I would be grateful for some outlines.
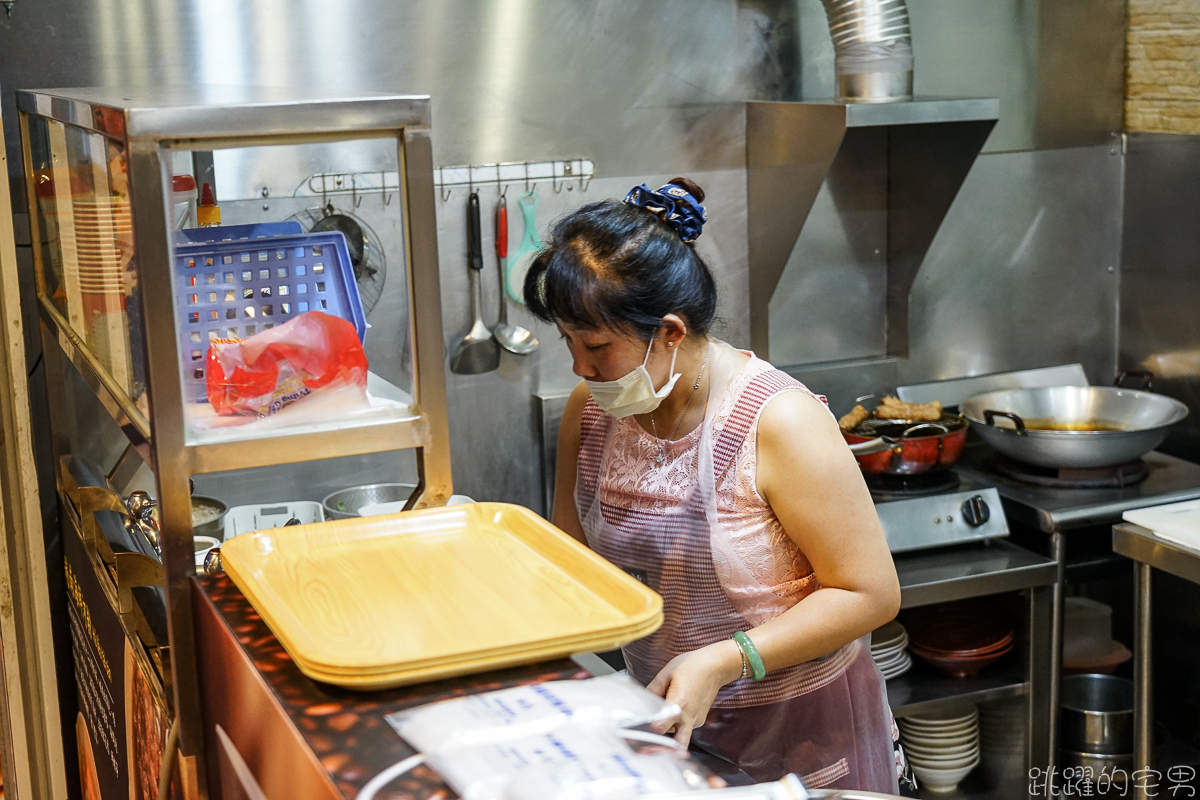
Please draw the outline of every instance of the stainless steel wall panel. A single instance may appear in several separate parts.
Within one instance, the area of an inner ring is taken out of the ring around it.
[[[559,3],[530,0],[347,0],[334,4],[310,0],[216,3],[198,1],[102,0],[92,3],[40,0],[19,5],[1,29],[0,85],[5,86],[5,112],[12,114],[12,90],[48,86],[140,86],[204,84],[310,87],[338,92],[401,91],[434,96],[435,163],[442,165],[588,156],[609,176],[654,171],[733,168],[743,164],[740,100],[773,99],[791,90],[795,72],[794,26],[788,4],[767,0],[571,0]],[[6,138],[11,165],[20,165],[14,130]]]
[[[1096,147],[983,155],[975,162],[929,248],[910,295],[910,357],[893,361],[895,383],[911,383],[1074,362],[1082,362],[1092,382],[1108,382],[1115,371],[1121,184],[1121,159],[1104,146]],[[840,270],[806,228],[780,285],[789,287],[791,305],[773,304],[772,341],[788,342],[788,350],[772,351],[775,363],[796,365],[809,337],[834,344],[861,336],[850,324],[857,317],[859,330],[880,329],[882,317],[871,318],[864,308],[859,276],[851,269]],[[809,364],[788,369],[817,391],[833,393],[839,402],[850,400],[849,393],[892,388],[893,382],[866,386],[862,380],[841,378],[841,365]],[[828,234],[843,224],[820,199],[809,222]],[[824,275],[830,286],[822,296],[790,289],[804,284],[803,269]],[[826,323],[824,329],[804,329],[815,313]],[[876,294],[876,310],[883,302]]]
[[[1157,376],[1154,389],[1183,401],[1194,413],[1173,431],[1163,449],[1193,460],[1200,460],[1200,357],[1200,270],[1196,269],[1200,250],[1200,227],[1193,222],[1200,204],[1200,136],[1129,133],[1127,143],[1122,264],[1119,361],[1122,368],[1142,367],[1152,370]]]
[[[1121,159],[1106,147],[1096,147],[986,155],[977,159],[928,252],[911,294],[911,358],[902,363],[901,380],[906,383],[1075,362],[1082,363],[1092,382],[1109,382],[1114,372],[1120,231]]]
[[[826,180],[801,231],[770,303],[770,354],[774,363],[791,364],[853,359],[881,354],[886,350],[887,150],[887,128],[848,129]]]
[[[1001,98],[1001,118],[985,146],[985,152],[1080,146],[1103,143],[1122,128],[1124,77],[1124,34],[1125,2],[1119,0],[908,0],[914,55],[914,94],[936,96],[985,96]],[[806,98],[833,97],[835,84],[833,50],[820,0],[799,0],[798,14],[800,35],[802,95]]]

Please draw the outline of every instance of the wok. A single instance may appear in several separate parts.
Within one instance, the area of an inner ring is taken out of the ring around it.
[[[1087,386],[1066,386],[1002,390],[976,395],[963,402],[961,409],[971,425],[988,444],[1004,455],[1027,464],[1055,469],[1083,469],[1113,466],[1136,460],[1163,442],[1171,426],[1183,420],[1188,414],[1187,406],[1177,400],[1149,392],[1150,380],[1148,375],[1142,391],[1122,388],[1124,372],[1111,387]]]

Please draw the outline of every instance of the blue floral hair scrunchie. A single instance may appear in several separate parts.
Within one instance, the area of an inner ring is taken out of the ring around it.
[[[625,203],[649,210],[677,231],[685,243],[690,243],[699,238],[706,220],[705,209],[692,194],[676,184],[667,184],[654,191],[650,190],[647,185],[643,184],[630,190],[624,200]]]

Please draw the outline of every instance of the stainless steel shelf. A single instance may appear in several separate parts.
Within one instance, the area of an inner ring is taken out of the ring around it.
[[[1028,692],[1029,686],[1025,679],[1021,659],[1016,655],[1010,654],[999,662],[986,669],[979,676],[967,678],[950,678],[915,658],[913,668],[905,674],[886,682],[888,699],[894,715],[898,718],[935,712],[964,703],[980,703],[999,699],[1023,696]]]
[[[895,555],[894,560],[902,591],[901,608],[907,608],[1054,584],[1057,574],[1057,565],[1054,560],[1034,553],[1003,540],[989,541]]]
[[[372,416],[361,422],[348,424],[338,421],[321,424],[264,428],[262,436],[222,441],[202,441],[187,447],[191,464],[190,475],[308,461],[318,452],[325,458],[425,447],[430,445],[429,419],[418,413],[398,413],[390,417]],[[102,406],[146,462],[154,468],[153,450],[148,423],[138,410],[130,406],[128,398],[111,387],[102,370],[96,368],[84,348],[79,346],[70,330],[53,311],[42,307],[42,319],[53,340],[94,393]]]
[[[362,454],[425,447],[431,443],[428,420],[423,414],[399,419],[376,420],[348,425],[336,422],[310,426],[281,428],[270,435],[209,444],[189,445],[191,475],[309,461],[317,454],[323,459]]]

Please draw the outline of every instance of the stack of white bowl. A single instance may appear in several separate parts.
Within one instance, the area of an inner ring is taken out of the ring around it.
[[[957,706],[943,713],[905,717],[897,720],[900,728],[902,745],[920,786],[931,792],[951,792],[980,763],[979,716],[976,706]]]
[[[912,659],[906,649],[909,641],[907,631],[899,622],[892,621],[873,631],[871,641],[871,651],[872,657],[885,679],[891,679],[908,671],[912,666]]]
[[[983,767],[992,782],[1014,777],[1020,778],[1024,770],[1026,710],[1025,698],[1019,697],[985,703],[979,706],[980,749],[985,756]]]

